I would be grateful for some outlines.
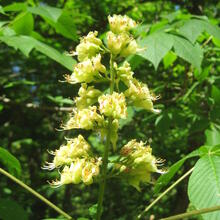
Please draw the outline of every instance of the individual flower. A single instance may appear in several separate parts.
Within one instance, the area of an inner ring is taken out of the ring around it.
[[[53,152],[49,152],[53,155],[54,155],[54,158],[52,163],[48,163],[42,168],[52,170],[55,168],[70,164],[78,158],[85,158],[89,157],[91,153],[90,150],[91,147],[90,146],[86,141],[82,135],[80,135],[76,138],[71,139],[67,139],[67,141],[66,145],[63,145],[58,149]]]
[[[98,32],[96,31],[94,32],[89,32],[88,35],[82,38],[81,37],[80,43],[76,48],[76,53],[75,51],[74,55],[78,55],[78,59],[79,61],[83,61],[87,59],[89,59],[95,56],[99,53],[101,49],[102,42],[98,37],[97,39]]]
[[[97,113],[97,107],[95,106],[91,106],[89,107],[84,109],[78,110],[74,110],[73,116],[71,117],[70,118],[63,127],[64,130],[67,130],[77,128],[89,130],[94,129],[98,127],[102,126],[104,119],[101,115]]]
[[[102,75],[99,73],[105,73],[106,71],[106,70],[105,66],[101,64],[101,56],[99,53],[97,56],[87,60],[81,62],[76,65],[72,74],[70,75],[66,75],[65,77],[67,82],[71,83],[72,84],[84,82],[89,83],[98,79],[102,78]]]
[[[65,166],[63,170],[60,173],[60,180],[58,181],[53,181],[51,184],[52,186],[57,187],[61,186],[61,185],[73,183],[74,184],[78,184],[81,182],[86,183],[84,184],[88,185],[93,183],[93,178],[99,175],[100,171],[99,165],[100,167],[101,163],[101,158],[97,158],[81,159],[77,158],[74,162],[72,162],[70,166]]]
[[[100,166],[102,162],[101,163],[101,158],[97,158],[99,159],[93,159],[87,162],[82,171],[82,181],[87,185],[92,184],[93,182],[93,178],[99,175],[100,171]]]
[[[108,32],[107,35],[107,44],[110,51],[115,55],[119,55],[122,57],[126,57],[130,55],[134,54],[139,50],[135,39],[132,39],[128,34],[124,33],[117,35],[112,32]]]
[[[113,33],[114,32],[109,31],[107,34],[107,43],[108,47],[112,54],[117,55],[119,55],[123,57],[126,57],[130,55],[135,54],[138,49],[137,44],[135,40],[136,39],[131,38],[127,33],[122,33],[118,35]]]
[[[95,103],[96,101],[97,103],[98,97],[103,93],[99,90],[94,88],[94,86],[88,86],[87,88],[87,84],[83,83],[80,88],[78,93],[79,97],[76,97],[75,100],[76,105],[78,109],[81,109],[86,108]]]
[[[127,109],[125,99],[125,97],[123,93],[112,92],[114,93],[110,95],[110,94],[100,96],[98,99],[99,105],[100,105],[99,108],[100,112],[106,116],[112,117],[115,119],[126,118],[127,114]]]
[[[118,67],[117,66],[116,62],[114,65],[115,70],[116,68],[118,78],[120,79],[118,80],[122,80],[128,87],[130,80],[132,80],[133,77],[132,77],[134,73],[132,72],[130,64],[126,61],[125,61],[122,66]]]
[[[137,142],[134,138],[134,140],[129,141],[126,145],[122,147],[120,153],[122,157],[121,162],[122,165],[118,164],[118,168],[122,176],[126,179],[129,184],[133,186],[137,189],[140,190],[139,186],[140,182],[146,183],[150,182],[151,177],[151,173],[155,172],[159,173],[163,173],[163,171],[157,168],[163,161],[160,159],[156,159],[152,154],[152,150],[149,146],[145,146],[145,142]]]
[[[118,34],[123,32],[127,32],[129,31],[136,26],[136,22],[127,16],[125,14],[124,16],[120,15],[115,15],[111,16],[108,16],[109,26],[110,24],[110,30],[115,33]]]
[[[133,78],[129,83],[128,88],[124,93],[132,105],[143,108],[149,111],[151,111],[155,113],[159,113],[161,111],[157,109],[154,109],[152,100],[153,101],[157,99],[157,97],[153,96],[150,92],[146,84],[142,83],[137,80]]]

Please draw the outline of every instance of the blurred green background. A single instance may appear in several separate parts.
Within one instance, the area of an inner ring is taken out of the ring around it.
[[[162,109],[162,113],[158,115],[135,109],[129,109],[129,118],[123,124],[120,134],[118,143],[120,147],[132,138],[148,141],[152,145],[154,155],[166,159],[165,167],[169,167],[186,155],[206,143],[220,143],[219,121],[220,117],[220,32],[218,27],[220,10],[220,2],[213,0],[183,0],[161,1],[129,0],[120,1],[116,0],[75,0],[22,1],[1,0],[0,5],[0,138],[0,147],[14,155],[20,163],[21,167],[10,163],[9,159],[0,152],[0,166],[6,169],[75,218],[92,218],[94,211],[93,205],[97,202],[98,184],[94,184],[90,186],[76,185],[69,185],[54,189],[49,186],[47,180],[55,179],[58,175],[56,171],[50,173],[41,169],[45,162],[51,159],[46,150],[56,150],[63,142],[65,137],[74,137],[79,131],[57,131],[61,122],[65,119],[70,108],[73,104],[73,99],[77,94],[79,85],[71,85],[61,82],[64,74],[70,73],[75,60],[65,56],[65,52],[73,50],[78,43],[80,37],[95,29],[103,39],[108,28],[107,16],[114,14],[125,14],[139,22],[140,26],[135,32],[135,36],[139,39],[141,45],[146,46],[146,53],[142,56],[135,55],[129,58],[136,77],[147,83],[154,93],[162,97],[156,103],[156,107]],[[114,219],[123,220],[137,219],[137,215],[158,195],[154,191],[154,184],[159,176],[155,175],[151,184],[142,187],[141,193],[135,189],[116,179],[108,181],[105,195],[103,219],[110,220]],[[0,175],[0,219],[4,220],[19,219],[37,219],[59,218],[58,214],[49,207],[4,176]],[[146,214],[143,219],[149,219],[152,214],[155,219],[187,211],[194,208],[189,202],[187,194],[187,179],[185,179]],[[178,171],[175,177],[170,183],[191,168],[197,159],[190,159]],[[82,133],[98,151],[102,148],[99,140],[86,131]],[[164,32],[157,35],[158,30]]]

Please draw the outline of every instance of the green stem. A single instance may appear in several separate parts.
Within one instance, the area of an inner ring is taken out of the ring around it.
[[[165,218],[160,219],[162,220],[174,220],[187,218],[195,215],[198,215],[210,212],[212,212],[220,210],[220,206],[214,206],[216,207],[211,207],[198,210],[194,210],[189,212],[180,214],[173,216]]]
[[[193,171],[194,167],[192,168],[188,171],[176,181],[169,187],[159,196],[149,205],[145,208],[145,209],[138,217],[138,219],[140,219],[144,213],[150,210],[158,201],[172,189],[185,178]]]
[[[49,206],[57,212],[62,215],[66,218],[68,219],[72,219],[72,217],[70,216],[58,207],[52,203],[44,197],[34,190],[28,186],[20,180],[15,177],[14,176],[10,174],[6,171],[1,168],[0,169],[0,173],[1,173],[12,180],[13,181],[25,189],[38,198]]]
[[[107,176],[108,157],[110,145],[112,144],[110,143],[112,124],[113,118],[109,116],[108,121],[108,129],[106,139],[106,145],[104,151],[104,155],[103,160],[102,171],[99,186],[99,192],[98,203],[97,214],[97,218],[95,219],[100,220],[101,218],[101,217],[103,209],[103,203],[105,188]],[[110,63],[110,75],[111,79],[110,84],[110,94],[112,94],[114,90],[115,79],[113,63],[113,57],[111,54]]]

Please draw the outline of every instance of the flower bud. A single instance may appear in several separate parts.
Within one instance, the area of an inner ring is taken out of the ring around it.
[[[75,54],[78,55],[78,59],[79,61],[83,61],[87,59],[89,59],[95,56],[101,49],[102,42],[99,38],[95,37],[99,34],[98,33],[97,31],[93,32],[88,32],[90,33],[86,36],[82,38],[81,37],[80,44],[76,47],[76,51]]]
[[[127,116],[127,109],[124,94],[122,93],[118,94],[120,93],[113,92],[113,94],[111,95],[109,94],[100,96],[98,99],[99,104],[100,104],[99,108],[100,112],[106,116],[112,117],[115,119],[126,118]]]
[[[112,16],[108,16],[109,26],[110,24],[110,30],[115,33],[118,34],[123,32],[127,32],[136,26],[136,22],[127,16],[125,15],[126,16],[118,15],[114,15],[111,17]]]
[[[74,67],[74,70],[72,74],[70,75],[66,75],[65,77],[67,81],[68,82],[72,84],[83,82],[89,83],[98,79],[102,78],[102,75],[99,73],[105,73],[106,71],[106,70],[105,66],[101,64],[101,56],[99,53],[97,56],[79,63]]]
[[[149,111],[151,111],[155,113],[159,113],[160,111],[161,110],[154,109],[153,106],[153,100],[156,100],[156,97],[152,96],[146,84],[142,83],[137,80],[133,78],[129,83],[129,88],[125,91],[125,95],[128,99],[132,105],[143,108]]]
[[[98,96],[99,96],[103,93],[100,90],[96,89],[94,89],[94,86],[92,86],[86,87],[88,86],[84,83],[82,83],[78,93],[79,97],[76,97],[75,100],[76,105],[78,109],[81,109],[86,108],[95,103],[96,101],[97,103]]]
[[[89,130],[94,129],[102,125],[104,118],[100,115],[97,112],[97,107],[95,106],[90,107],[85,109],[79,110],[75,110],[73,117],[70,118],[64,126],[63,125],[64,130],[67,130],[77,128]]]

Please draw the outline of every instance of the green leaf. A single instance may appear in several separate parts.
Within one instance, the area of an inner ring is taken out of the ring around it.
[[[28,215],[25,211],[21,205],[16,202],[12,200],[4,199],[0,199],[0,214],[1,220],[16,220],[14,219],[28,220]]]
[[[4,12],[11,11],[17,12],[18,11],[25,11],[27,8],[27,4],[25,3],[13,3],[9,5],[8,5],[3,8]]]
[[[9,88],[19,85],[35,85],[35,82],[26,80],[22,80],[18,81],[10,82],[5,85],[4,84],[4,88]]]
[[[35,46],[35,39],[31,38],[27,36],[1,36],[0,39],[0,41],[2,41],[7,44],[7,45],[15,48],[21,50],[21,51],[24,55],[28,56],[30,52]]]
[[[188,187],[188,195],[191,202],[196,208],[197,209],[208,208],[214,206],[220,205],[220,157],[216,155],[210,151],[211,152],[207,155],[198,160],[193,171],[193,172],[190,177]],[[215,220],[220,219],[220,212],[212,212],[202,215],[204,219],[204,220],[217,219]],[[218,148],[220,147],[219,145]]]
[[[173,45],[173,40],[172,35],[165,33],[161,32],[163,31],[157,31],[159,32],[155,32],[142,39],[139,43],[140,46],[145,49],[139,54],[139,55],[148,60],[152,62],[155,68],[156,70],[159,64],[162,59],[172,47]]]
[[[170,182],[173,177],[182,166],[187,159],[194,157],[199,156],[203,153],[204,150],[203,149],[204,147],[202,147],[192,152],[180,160],[178,161],[169,168],[168,172],[160,176],[155,185],[154,190],[154,191],[156,194],[160,192],[162,188],[163,188]]]
[[[58,96],[54,97],[50,95],[47,95],[47,98],[53,102],[59,104],[66,104],[73,105],[74,103],[74,101],[70,99],[66,98],[65,98],[62,96]]]
[[[176,54],[174,52],[170,51],[164,56],[163,60],[164,68],[166,69],[171,66],[172,66],[172,65],[175,61],[177,58]]]
[[[211,96],[214,100],[216,105],[217,104],[220,104],[220,89],[213,85],[212,88],[211,92]]]
[[[44,54],[62,65],[68,69],[72,71],[74,64],[75,66],[76,61],[72,58],[63,54],[62,54],[57,50],[44,43],[41,42],[29,36],[25,36],[21,35],[22,36],[0,36],[0,41],[2,41],[8,45],[20,50],[27,56],[29,55],[30,51],[34,48],[38,51]]]
[[[13,25],[12,26],[16,33],[22,35],[30,35],[33,30],[34,26],[34,20],[32,14],[28,12],[23,12],[17,16],[12,22]]]
[[[47,18],[53,21],[53,22],[57,22],[57,21],[61,15],[62,14],[62,10],[58,8],[45,5],[44,6],[30,7],[28,7],[28,11],[34,14],[39,15],[44,18]]]
[[[206,141],[205,145],[213,146],[214,145],[220,144],[220,129],[217,128],[213,126],[211,129],[208,129],[205,131]]]
[[[177,55],[190,63],[195,67],[200,70],[201,64],[203,57],[203,51],[199,44],[197,43],[194,45],[189,41],[181,37],[173,35],[174,43],[174,49]]]
[[[181,34],[191,41],[193,43],[195,42],[198,37],[204,30],[204,28],[203,21],[198,19],[193,19],[186,21],[184,25],[179,29],[180,34]]]
[[[2,6],[0,4],[0,14],[5,14],[5,13]]]
[[[76,61],[71,57],[61,53],[55,49],[37,40],[35,49],[61,64],[65,67],[71,71],[73,70],[73,67],[76,63]]]
[[[0,148],[0,161],[6,168],[7,166],[8,171],[14,175],[18,175],[18,177],[21,173],[21,166],[18,160],[10,153],[5,149],[1,147]]]

